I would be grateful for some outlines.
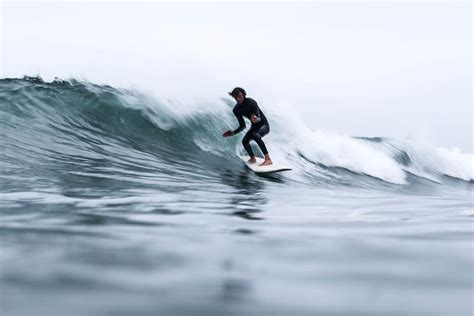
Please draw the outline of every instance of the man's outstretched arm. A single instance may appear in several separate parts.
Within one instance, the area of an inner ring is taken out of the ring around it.
[[[235,112],[234,113],[235,115],[238,120],[239,124],[239,127],[233,131],[233,134],[236,134],[240,132],[245,129],[246,125],[244,119],[242,115]]]
[[[243,116],[234,109],[234,111],[233,112],[237,119],[239,123],[239,127],[233,131],[229,130],[225,132],[224,132],[223,136],[226,137],[232,136],[242,131],[246,126]]]

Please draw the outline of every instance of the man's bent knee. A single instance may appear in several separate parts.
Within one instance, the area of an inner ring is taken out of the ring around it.
[[[261,138],[260,134],[258,133],[253,133],[252,135],[252,139],[256,140],[260,140]]]

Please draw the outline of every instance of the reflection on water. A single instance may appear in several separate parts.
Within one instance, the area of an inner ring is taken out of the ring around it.
[[[267,198],[265,196],[265,183],[256,177],[255,174],[247,170],[238,172],[232,171],[225,172],[221,175],[222,183],[232,187],[235,189],[235,193],[231,194],[229,205],[233,210],[231,214],[248,220],[257,220],[264,219],[259,215],[267,202]]]

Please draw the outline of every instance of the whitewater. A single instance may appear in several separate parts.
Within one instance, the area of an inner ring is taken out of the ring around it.
[[[292,167],[290,172],[260,176],[247,169],[237,155],[243,153],[242,135],[224,139],[221,133],[238,125],[232,112],[235,101],[225,96],[205,100],[175,99],[75,79],[44,81],[39,77],[0,79],[0,310],[6,315],[184,315],[198,311],[204,315],[465,315],[472,313],[473,223],[474,155],[455,148],[438,147],[413,139],[398,139],[374,135],[348,135],[307,127],[302,119],[277,106],[260,104],[270,121],[271,131],[264,139],[273,160]]]

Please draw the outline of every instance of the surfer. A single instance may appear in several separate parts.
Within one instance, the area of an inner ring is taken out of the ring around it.
[[[235,99],[237,103],[233,109],[233,112],[239,123],[239,127],[233,131],[229,130],[223,133],[223,137],[227,137],[232,136],[242,131],[246,126],[243,116],[247,117],[252,122],[251,127],[244,137],[242,143],[250,158],[247,163],[256,163],[256,159],[249,142],[253,139],[258,145],[264,155],[264,162],[259,165],[262,166],[271,165],[272,161],[269,155],[265,144],[262,139],[265,135],[269,133],[269,124],[264,114],[260,109],[256,101],[250,98],[246,97],[246,93],[244,89],[236,86],[229,94]]]

